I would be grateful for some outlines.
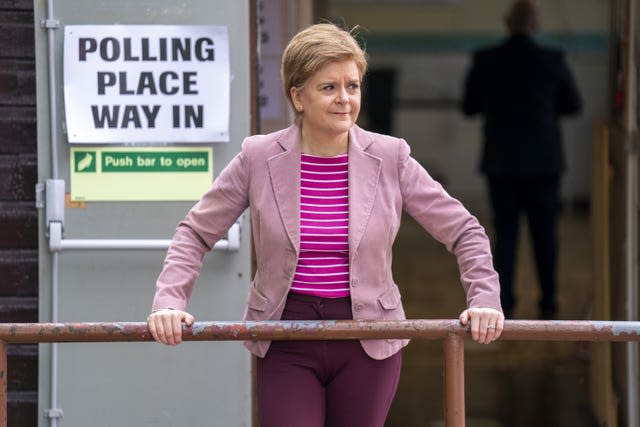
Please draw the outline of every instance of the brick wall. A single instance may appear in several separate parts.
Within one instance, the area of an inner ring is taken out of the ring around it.
[[[34,188],[37,176],[35,65],[33,2],[24,0],[0,0],[0,322],[36,322],[38,318],[38,262],[37,213],[34,203]],[[8,402],[8,425],[14,427],[29,427],[37,425],[38,350],[36,345],[11,345],[9,349],[8,372],[9,397]]]

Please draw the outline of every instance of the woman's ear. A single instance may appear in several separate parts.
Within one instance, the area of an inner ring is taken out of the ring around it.
[[[295,87],[291,87],[290,92],[291,99],[295,110],[298,112],[302,112],[303,108],[301,103],[298,89]]]

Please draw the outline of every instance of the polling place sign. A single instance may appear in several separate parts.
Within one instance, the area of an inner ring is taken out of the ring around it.
[[[64,48],[64,94],[67,135],[70,143],[108,144],[137,143],[204,143],[229,141],[230,76],[228,32],[226,26],[114,25],[70,25],[65,27]]]

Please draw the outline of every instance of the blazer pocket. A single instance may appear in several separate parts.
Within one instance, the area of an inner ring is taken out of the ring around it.
[[[386,310],[393,310],[398,308],[400,304],[401,300],[399,291],[396,285],[393,285],[390,289],[386,291],[383,295],[378,298],[378,300],[383,308]]]
[[[255,287],[251,287],[249,293],[248,301],[247,304],[249,308],[258,311],[264,312],[266,309],[268,303],[268,299],[259,292]]]

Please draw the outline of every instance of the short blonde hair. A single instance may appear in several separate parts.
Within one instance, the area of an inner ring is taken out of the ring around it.
[[[366,54],[352,35],[358,27],[354,27],[350,32],[330,23],[312,25],[296,34],[288,44],[283,53],[281,67],[281,77],[285,96],[293,107],[290,91],[293,86],[301,90],[314,73],[327,64],[331,62],[347,60],[353,60],[358,68],[361,81],[367,69],[367,61]],[[294,107],[295,113],[299,114]]]

